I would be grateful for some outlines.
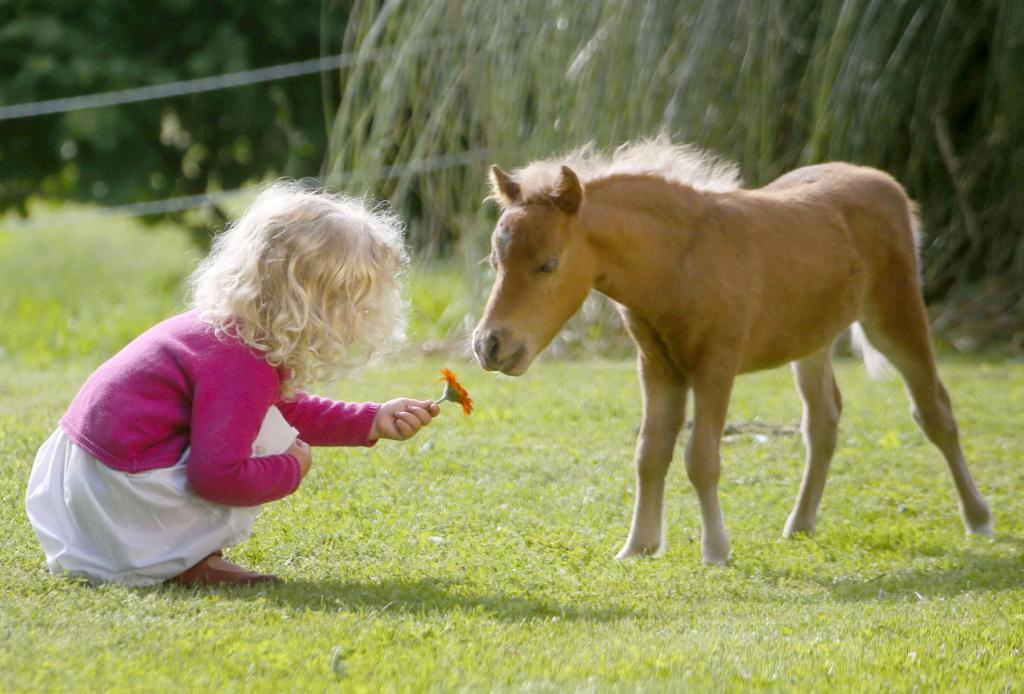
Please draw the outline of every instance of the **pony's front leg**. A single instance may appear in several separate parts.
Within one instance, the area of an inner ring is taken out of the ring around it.
[[[685,453],[688,476],[698,495],[702,519],[702,555],[704,562],[712,564],[723,564],[729,559],[730,545],[718,497],[718,484],[720,473],[720,445],[734,374],[732,370],[720,370],[714,371],[705,369],[694,375],[694,425]]]
[[[643,419],[635,454],[636,482],[636,497],[631,527],[626,543],[616,556],[620,559],[638,555],[659,556],[665,551],[664,524],[664,502],[665,480],[679,432],[685,419],[687,389],[685,383],[671,365],[641,355],[637,360],[643,392]]]

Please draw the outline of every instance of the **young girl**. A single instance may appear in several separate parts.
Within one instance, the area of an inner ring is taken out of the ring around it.
[[[310,395],[298,389],[306,382],[333,376],[368,358],[400,336],[405,322],[397,277],[405,258],[401,225],[395,217],[355,199],[307,190],[294,183],[277,183],[263,191],[233,227],[218,236],[209,255],[190,277],[192,309],[152,327],[97,369],[86,382],[36,457],[26,496],[27,515],[45,550],[50,571],[84,576],[92,581],[145,585],[171,580],[180,583],[257,583],[277,578],[250,572],[222,558],[221,551],[248,538],[261,505],[294,493],[312,465],[310,446],[373,446],[379,438],[407,440],[439,413],[434,402],[400,398],[383,403],[344,403]]]

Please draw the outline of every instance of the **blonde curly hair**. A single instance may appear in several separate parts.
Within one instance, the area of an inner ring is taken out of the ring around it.
[[[236,222],[215,238],[210,252],[188,279],[191,306],[200,310],[202,320],[212,325],[219,337],[234,336],[262,354],[273,367],[284,367],[283,395],[289,396],[309,381],[328,380],[364,362],[404,338],[405,310],[398,277],[408,260],[403,238],[404,225],[385,205],[369,206],[364,199],[309,189],[294,181],[280,181],[265,188]]]

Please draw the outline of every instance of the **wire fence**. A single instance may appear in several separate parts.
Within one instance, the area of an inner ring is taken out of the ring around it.
[[[254,187],[246,187],[166,199],[99,208],[68,214],[47,216],[41,219],[29,219],[0,222],[0,232],[25,232],[46,229],[68,227],[73,225],[117,218],[138,217],[178,212],[229,202],[251,192]],[[465,166],[486,159],[488,151],[485,147],[434,156],[381,167],[374,171],[349,171],[331,175],[338,186],[357,178],[363,179],[386,180],[413,174]]]
[[[346,68],[365,63],[376,62],[389,57],[398,51],[400,47],[392,46],[384,48],[354,52],[218,75],[127,89],[11,105],[0,106],[0,121],[62,113],[86,109],[106,107],[239,87]],[[447,38],[421,42],[411,47],[403,45],[402,50],[424,51],[450,42]]]

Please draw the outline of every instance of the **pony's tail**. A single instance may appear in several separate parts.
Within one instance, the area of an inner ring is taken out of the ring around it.
[[[920,253],[922,233],[922,227],[920,207],[916,201],[908,199],[908,210],[911,232],[914,244],[915,254],[918,259],[920,258]]]
[[[888,359],[870,343],[860,323],[856,322],[851,327],[851,344],[854,350],[863,360],[870,377],[877,380],[892,377],[895,373],[895,368]]]

